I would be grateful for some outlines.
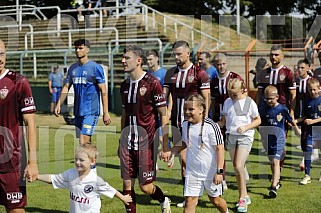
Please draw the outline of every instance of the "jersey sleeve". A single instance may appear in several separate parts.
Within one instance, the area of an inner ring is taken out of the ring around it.
[[[95,74],[96,80],[98,84],[105,83],[105,75],[104,70],[102,66],[98,64],[97,63],[95,68],[96,72]]]
[[[36,112],[36,108],[30,85],[26,77],[20,76],[17,82],[17,88],[19,96],[18,97],[19,106],[21,110],[22,113],[32,113]]]
[[[198,73],[198,85],[200,90],[209,89],[210,89],[210,82],[208,74],[205,72],[207,71],[201,70]]]
[[[71,66],[70,66],[67,72],[67,73],[64,83],[66,84],[70,84],[68,85],[72,84],[72,77],[71,73],[72,75],[72,70],[73,70],[75,66],[73,65]]]
[[[259,116],[260,115],[259,112],[257,104],[254,102],[255,101],[251,99],[251,118],[255,118]]]
[[[208,135],[209,133],[209,138],[211,142],[211,145],[219,145],[224,144],[223,138],[220,128],[217,123],[211,122],[210,125],[209,131]]]
[[[116,189],[111,186],[101,178],[99,177],[97,177],[97,193],[101,195],[104,195],[110,198],[113,198],[116,193]]]
[[[287,77],[288,87],[288,89],[292,90],[296,89],[296,82],[294,76],[293,71],[289,69]]]
[[[221,115],[226,116],[227,115],[227,111],[228,111],[227,105],[229,105],[230,99],[229,97],[228,99],[226,99],[223,105],[223,109],[222,110]]]
[[[292,122],[292,118],[290,114],[288,109],[285,107],[284,107],[283,111],[284,109],[284,115],[286,120],[291,123]]]
[[[164,107],[166,106],[166,102],[165,93],[164,95],[162,87],[159,81],[155,78],[153,85],[154,83],[154,102],[156,107]]]
[[[53,175],[49,176],[51,177],[52,184],[54,189],[70,188],[69,187],[70,183],[69,182],[69,178],[68,178],[71,174],[71,170],[68,170],[60,174]]]

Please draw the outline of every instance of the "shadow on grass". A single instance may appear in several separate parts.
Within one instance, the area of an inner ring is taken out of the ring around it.
[[[45,209],[34,207],[26,207],[26,211],[27,213],[31,212],[42,213],[68,213],[68,211],[53,210]]]
[[[107,163],[97,163],[96,166],[99,167],[107,168],[112,169],[120,170],[120,166],[118,165],[111,164]]]

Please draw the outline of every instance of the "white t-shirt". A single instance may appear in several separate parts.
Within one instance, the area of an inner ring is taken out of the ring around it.
[[[64,188],[69,189],[70,193],[70,206],[69,213],[100,213],[101,204],[100,195],[104,195],[112,199],[117,191],[101,178],[92,170],[90,172],[86,177],[81,180],[79,178],[78,172],[74,167],[60,174],[56,175],[51,175],[52,186],[56,189]]]
[[[230,98],[226,99],[226,100],[223,107],[222,114],[223,115],[225,116],[227,133],[235,135],[244,135],[252,137],[254,137],[254,133],[255,133],[254,129],[251,129],[241,134],[238,133],[237,130],[238,127],[246,125],[252,123],[253,118],[258,117],[259,115],[258,108],[256,104],[250,97],[246,97],[246,98],[235,101],[234,101]]]
[[[200,135],[201,131],[201,123],[194,124],[190,124],[189,135],[189,143],[187,136],[188,122],[184,120],[182,127],[182,139],[186,144],[186,177],[193,178],[210,179],[212,180],[217,169],[216,154],[215,149],[215,145],[224,144],[222,135],[219,126],[210,119],[209,118],[205,118],[204,122],[202,139],[201,139]],[[202,141],[204,142],[203,148],[201,148]]]

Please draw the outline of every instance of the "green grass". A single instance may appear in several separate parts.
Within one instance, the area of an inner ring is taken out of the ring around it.
[[[302,186],[298,184],[304,174],[297,170],[301,157],[301,151],[294,147],[299,144],[298,138],[290,132],[287,145],[287,157],[284,168],[281,175],[282,187],[278,192],[278,197],[275,199],[269,199],[267,195],[270,184],[269,180],[271,172],[268,163],[267,157],[259,151],[262,147],[257,135],[247,165],[250,176],[250,181],[248,184],[248,190],[252,200],[252,204],[248,207],[248,212],[255,212],[273,213],[278,212],[287,213],[320,212],[321,205],[320,194],[321,182],[318,181],[321,168],[320,163],[313,163],[313,167],[311,171],[312,183],[306,186]],[[63,119],[51,116],[37,115],[37,124],[42,127],[38,130],[39,140],[39,150],[38,157],[40,173],[59,173],[74,166],[72,162],[74,147],[79,141],[73,138],[74,130],[73,126],[65,126]],[[122,187],[122,181],[120,177],[119,160],[116,154],[120,129],[119,125],[120,121],[118,117],[113,116],[113,123],[114,127],[105,127],[100,122],[95,139],[100,153],[97,170],[99,175],[107,181],[112,186],[121,191]],[[28,203],[27,212],[62,213],[68,212],[69,206],[69,192],[66,190],[54,190],[51,185],[37,181],[27,185],[28,193]],[[156,183],[172,201],[172,213],[184,211],[176,207],[176,203],[182,201],[182,185],[179,184],[180,174],[178,159],[176,157],[174,169],[168,169],[165,163],[159,162],[160,169]],[[228,154],[226,154],[227,166],[227,181],[230,188],[224,193],[223,198],[227,201],[230,212],[235,212],[235,204],[238,198],[238,194],[232,166]],[[137,210],[141,213],[160,212],[159,204],[155,201],[151,200],[149,196],[143,195],[136,184],[137,200]],[[117,198],[111,199],[102,196],[102,207],[101,212],[125,212],[123,204]],[[197,208],[197,212],[217,212],[210,203],[205,194],[200,200]],[[0,206],[0,213],[5,212],[4,208]],[[50,126],[49,130],[46,126]]]

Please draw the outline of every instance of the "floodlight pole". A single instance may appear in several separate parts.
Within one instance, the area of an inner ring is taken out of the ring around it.
[[[20,20],[19,19],[19,0],[16,0],[16,21]]]
[[[237,34],[240,34],[240,0],[236,0],[236,5],[237,15],[236,20],[237,30]]]

